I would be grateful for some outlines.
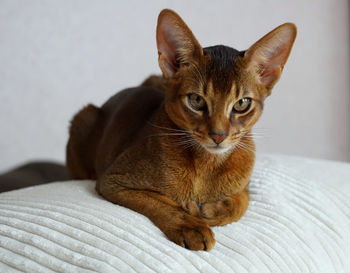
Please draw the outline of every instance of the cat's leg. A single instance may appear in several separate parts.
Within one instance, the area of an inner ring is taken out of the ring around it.
[[[95,152],[94,148],[96,144],[94,140],[95,128],[100,115],[100,109],[92,104],[89,104],[77,113],[72,119],[69,134],[69,138],[66,149],[66,160],[67,166],[70,176],[74,179],[96,179],[95,169],[92,163],[92,159]]]
[[[214,246],[215,242],[214,235],[209,226],[206,222],[199,218],[189,214],[180,206],[169,198],[157,192],[151,191],[118,187],[113,183],[112,187],[105,186],[109,184],[100,181],[98,184],[98,191],[104,198],[116,204],[129,208],[146,216],[172,241],[181,246],[193,250],[204,250],[209,251]]]
[[[191,215],[195,216],[200,217],[205,221],[211,226],[215,226],[224,225],[237,221],[243,216],[246,211],[248,207],[249,199],[249,193],[248,189],[244,189],[241,193],[235,194],[225,199],[214,202],[203,203],[193,202],[189,202],[183,206]]]

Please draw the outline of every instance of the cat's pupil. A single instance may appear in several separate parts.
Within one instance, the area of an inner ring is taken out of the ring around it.
[[[249,98],[244,98],[237,101],[233,108],[233,112],[239,113],[243,113],[249,110],[251,103],[251,99]]]
[[[201,96],[194,94],[189,94],[188,97],[188,102],[192,109],[193,108],[195,110],[200,111],[204,110],[206,106],[206,104],[204,100]]]

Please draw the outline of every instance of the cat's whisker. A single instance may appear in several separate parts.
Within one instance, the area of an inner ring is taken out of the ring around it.
[[[244,144],[254,146],[254,142],[251,141],[252,138],[248,137],[242,137],[240,142]]]
[[[199,144],[194,140],[192,139],[193,140],[188,140],[188,141],[183,143],[180,145],[178,146],[181,146],[181,150],[183,151],[192,147],[197,147],[195,146]]]
[[[188,140],[176,141],[173,143],[178,146],[184,145],[191,144],[195,143],[195,141],[190,139],[186,139]]]
[[[176,142],[172,144],[175,146],[184,146],[190,144],[192,144],[192,142],[188,141],[184,141],[182,142]]]
[[[250,138],[248,137],[256,139],[269,138],[272,136],[268,134],[257,134],[251,133],[253,134],[249,134],[244,137],[248,138]]]
[[[247,135],[256,136],[264,136],[267,134],[263,133],[250,133]]]
[[[252,137],[257,136],[257,137],[261,136],[265,136],[265,134],[259,133],[244,133],[246,134],[241,134],[241,137]]]
[[[245,144],[241,144],[241,147],[247,150],[247,151],[254,152],[255,152],[255,147],[246,145]]]
[[[255,152],[255,148],[254,144],[245,142],[243,139],[239,142],[235,144],[237,145],[234,147],[238,147],[237,148],[242,150],[246,152],[253,153]]]
[[[179,135],[178,137],[179,138],[171,141],[173,142],[167,143],[167,146],[172,146],[181,147],[183,151],[184,150],[194,146],[197,144],[198,144],[193,138],[190,134],[186,133],[188,134]]]
[[[250,139],[263,138],[266,136],[264,135],[247,135],[240,137],[243,139]]]
[[[167,130],[186,133],[191,133],[191,131],[184,130],[171,128],[165,127],[160,126],[152,123],[150,122],[146,122],[150,125],[156,128]]]
[[[255,127],[253,128],[252,129],[253,132],[259,131],[262,132],[267,132],[271,130],[267,128],[257,128]]]
[[[183,146],[183,150],[185,150],[195,146],[195,143],[190,143],[187,145]]]
[[[246,130],[242,130],[241,132],[265,132],[270,130],[266,128],[254,128],[256,127]]]
[[[245,131],[241,131],[241,138],[249,138],[253,139],[258,138],[262,138],[267,136],[266,133],[262,132],[252,132],[247,130]]]
[[[265,128],[254,128],[251,132],[251,134],[258,135],[262,135],[267,136],[265,135],[270,135],[270,130]]]
[[[251,153],[255,153],[255,149],[252,147],[247,146],[243,145],[241,146],[243,149],[244,150],[247,152]]]
[[[150,137],[153,136],[185,136],[188,134],[186,133],[162,133],[158,134],[154,134],[148,136]]]
[[[252,151],[248,148],[244,146],[240,145],[242,144],[238,144],[234,147],[245,152],[249,153],[254,152]]]

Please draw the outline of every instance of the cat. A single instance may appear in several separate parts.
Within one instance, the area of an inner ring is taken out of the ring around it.
[[[245,51],[239,51],[223,45],[202,48],[191,31],[178,14],[166,8],[159,13],[156,35],[159,65],[163,76],[151,76],[141,86],[124,90],[113,96],[100,108],[91,104],[82,109],[72,120],[67,148],[67,164],[70,174],[77,179],[97,179],[96,189],[106,200],[131,209],[148,217],[170,240],[183,247],[193,250],[211,250],[215,244],[215,238],[210,226],[225,225],[239,220],[247,209],[249,201],[248,183],[254,166],[255,148],[251,130],[261,115],[265,98],[270,95],[272,88],[279,78],[289,55],[296,36],[296,26],[291,23],[284,24],[271,31]]]

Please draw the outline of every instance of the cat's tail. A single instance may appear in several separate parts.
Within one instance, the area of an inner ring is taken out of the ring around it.
[[[67,168],[62,164],[53,162],[39,161],[27,163],[0,175],[0,192],[10,191],[26,187],[38,185],[53,182],[69,180],[70,178],[68,174]]]
[[[100,114],[100,109],[92,104],[89,104],[76,114],[71,122],[69,134],[70,134],[67,146],[66,155],[66,162],[69,173],[73,179],[96,179],[96,173],[94,164],[95,160],[96,146],[96,128]]]
[[[38,161],[25,164],[0,175],[0,192],[4,192],[26,187],[59,181],[63,181],[72,179],[96,179],[96,174],[94,164],[96,145],[95,139],[96,125],[100,115],[100,109],[92,105],[88,105],[75,115],[71,123],[69,140],[67,146],[67,167],[62,164],[52,162]]]

